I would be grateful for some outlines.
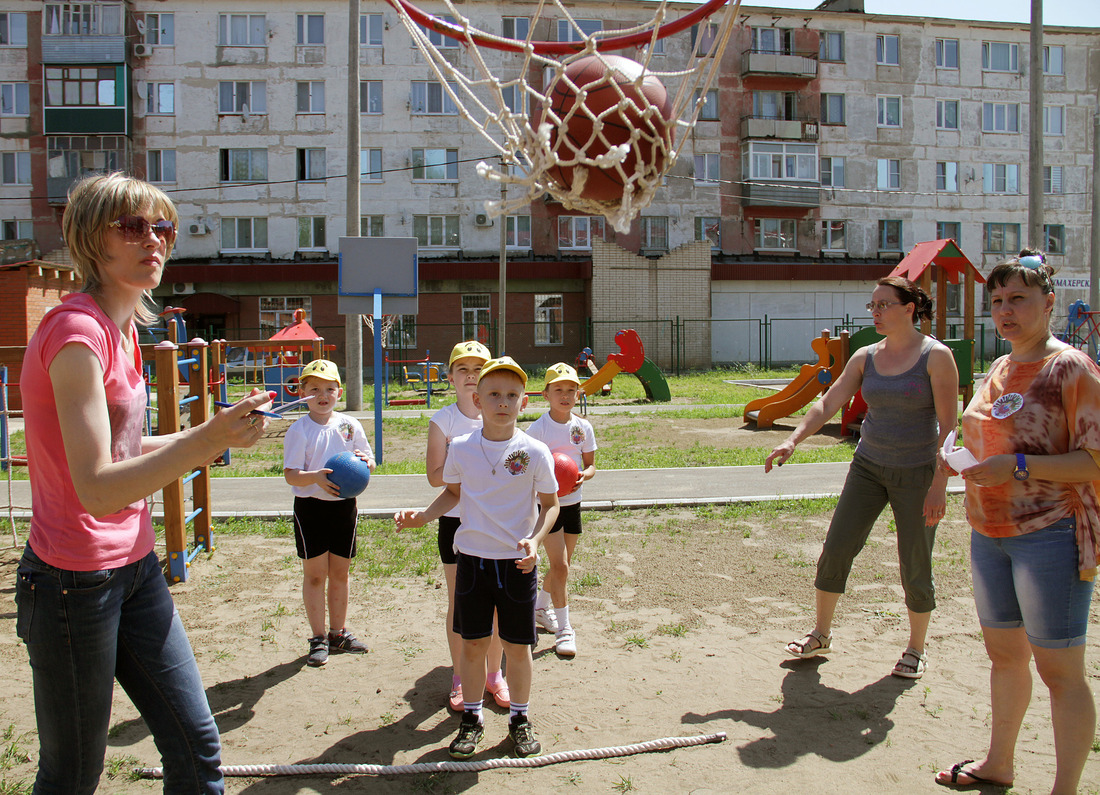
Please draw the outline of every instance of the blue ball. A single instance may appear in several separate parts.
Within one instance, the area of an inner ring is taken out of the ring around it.
[[[326,463],[325,468],[332,470],[327,476],[330,481],[340,488],[339,498],[351,498],[356,497],[363,492],[369,483],[370,471],[368,464],[351,452],[342,452],[331,457]]]

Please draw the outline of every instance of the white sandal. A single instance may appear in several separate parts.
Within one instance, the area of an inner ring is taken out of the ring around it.
[[[823,635],[815,629],[806,634],[802,639],[792,641],[786,645],[786,650],[789,655],[801,659],[808,659],[820,655],[827,655],[831,649],[831,636]],[[797,651],[791,647],[797,647]],[[812,645],[816,642],[816,646]]]
[[[927,665],[927,659],[926,652],[917,652],[914,648],[910,647],[905,650],[893,669],[892,674],[897,677],[915,680],[919,679],[924,675]]]

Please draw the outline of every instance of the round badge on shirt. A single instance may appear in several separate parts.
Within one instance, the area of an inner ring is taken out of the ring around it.
[[[993,403],[991,410],[992,416],[997,419],[1004,419],[1019,411],[1024,405],[1023,395],[1013,392],[1004,394]]]

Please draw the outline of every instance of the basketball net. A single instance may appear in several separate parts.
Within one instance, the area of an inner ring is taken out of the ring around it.
[[[383,349],[388,348],[388,339],[389,333],[394,324],[396,319],[396,315],[388,314],[383,314],[381,322],[381,337],[380,344]],[[375,333],[373,318],[371,314],[361,315],[364,323],[370,331],[373,337]]]
[[[451,0],[443,0],[455,24],[423,14],[407,0],[389,0],[458,113],[501,155],[501,163],[478,162],[476,172],[485,179],[517,188],[502,199],[485,201],[486,212],[494,217],[520,210],[545,193],[569,210],[604,216],[618,232],[628,232],[632,220],[649,204],[688,141],[715,78],[737,17],[740,0],[708,0],[702,7],[677,20],[666,20],[668,0],[654,0],[651,20],[631,28],[585,34],[561,0],[539,0],[530,19],[529,32],[563,19],[571,29],[570,43],[507,39],[476,29]],[[637,47],[636,58],[646,70],[635,82],[639,88],[644,75],[654,75],[664,84],[671,101],[672,144],[644,125],[634,125],[630,139],[647,141],[650,163],[638,156],[630,174],[623,167],[631,145],[607,140],[601,119],[620,110],[624,118],[650,114],[619,89],[619,103],[594,115],[583,101],[561,119],[551,108],[550,97],[560,83],[576,94],[578,89],[564,73],[567,65],[583,57],[597,56],[608,66],[599,48],[622,50]],[[686,69],[666,72],[653,67],[656,41],[689,27],[697,19],[700,33]],[[551,146],[552,130],[565,137],[571,117],[584,114],[604,152],[595,158],[572,147]],[[614,170],[624,187],[621,200],[599,201],[582,196],[588,167]],[[455,67],[420,25],[430,25],[437,39],[444,42],[441,32],[462,44],[470,57],[473,75]],[[549,176],[564,169],[575,175],[569,188]],[[488,51],[505,50],[490,67]],[[717,17],[717,9],[725,5],[725,12]]]

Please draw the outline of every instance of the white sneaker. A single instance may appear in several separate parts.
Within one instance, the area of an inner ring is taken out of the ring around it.
[[[545,608],[536,608],[535,613],[535,623],[549,633],[557,633],[558,626],[554,608],[550,606]]]
[[[556,633],[555,650],[558,655],[565,657],[573,657],[576,653],[576,648],[575,633],[572,627],[565,627]]]

